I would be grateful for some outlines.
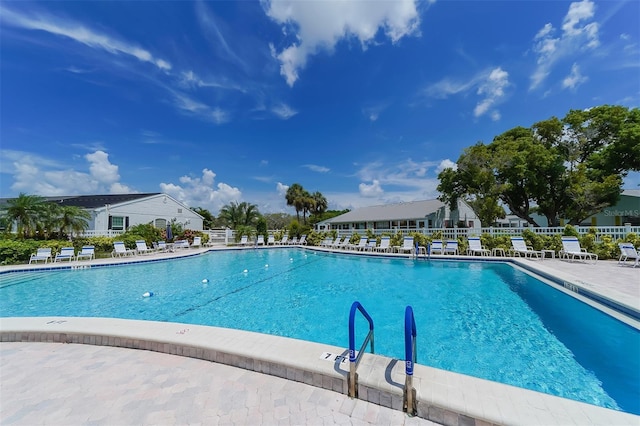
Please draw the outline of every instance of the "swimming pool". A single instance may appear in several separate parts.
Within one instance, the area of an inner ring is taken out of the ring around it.
[[[403,356],[403,330],[404,308],[411,304],[415,313],[418,332],[418,363],[633,413],[640,414],[640,332],[562,293],[509,265],[500,263],[419,261],[348,256],[311,252],[299,249],[274,249],[217,252],[183,259],[126,266],[69,271],[36,272],[0,275],[0,307],[3,316],[92,316],[181,322],[235,328],[296,338],[346,347],[348,339],[347,321],[350,305],[359,300],[375,320],[376,353],[398,358]],[[357,323],[357,329],[364,332],[366,325]],[[154,292],[154,297],[143,297],[144,292]]]

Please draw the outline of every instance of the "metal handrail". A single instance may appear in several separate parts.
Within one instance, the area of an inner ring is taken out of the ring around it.
[[[357,397],[357,375],[356,370],[367,344],[370,343],[371,353],[374,353],[374,324],[372,319],[363,307],[357,300],[351,306],[349,318],[349,352],[350,370],[348,383],[349,387],[349,397]],[[360,311],[361,313],[369,323],[369,331],[357,355],[355,353],[355,317],[356,311]]]
[[[405,325],[404,329],[405,333],[405,370],[406,376],[404,394],[405,400],[404,406],[408,414],[415,414],[415,396],[412,381],[414,365],[417,359],[416,340],[417,335],[414,314],[411,306],[407,306],[405,310]]]

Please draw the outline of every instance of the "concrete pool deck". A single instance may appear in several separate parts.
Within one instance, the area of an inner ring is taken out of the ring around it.
[[[424,424],[426,418],[440,424],[462,425],[513,424],[640,424],[640,417],[510,386],[418,365],[414,372],[419,417],[409,417],[401,411],[404,380],[404,362],[365,353],[359,368],[359,400],[346,397],[346,374],[349,364],[325,360],[323,354],[344,355],[344,348],[234,330],[170,323],[91,318],[1,318],[0,323],[0,356],[0,424],[53,423],[134,423],[138,424],[179,423],[205,423],[268,424],[335,424]],[[600,261],[596,264],[574,263],[550,259],[539,261],[519,259],[515,263],[544,275],[553,275],[571,291],[575,285],[635,310],[640,306],[640,269],[617,265],[616,261]],[[258,381],[269,389],[286,378],[281,391],[268,391],[271,402],[257,407],[246,403],[230,414],[227,399],[211,397],[214,382],[222,381],[228,388],[242,387],[244,382]],[[165,366],[178,363],[199,377],[212,365],[225,364],[227,369],[211,373],[214,378],[205,376],[204,385],[194,384],[180,372],[166,371]],[[188,415],[170,397],[183,398],[186,386],[193,401],[206,399],[208,405],[194,404]],[[94,260],[91,265],[169,258],[172,254],[156,254],[134,258]],[[85,412],[87,388],[100,395],[91,403],[101,409],[102,416]],[[146,393],[135,392],[130,388],[121,397],[112,381],[137,383]],[[53,368],[61,376],[59,385],[41,381]],[[47,265],[0,267],[0,271],[51,268]],[[153,378],[154,371],[173,384],[166,392]],[[316,416],[302,418],[297,407],[315,406]],[[81,394],[74,391],[85,378],[88,382]],[[53,408],[62,418],[47,420]],[[334,391],[326,396],[318,396],[321,388]],[[188,361],[175,359],[176,355],[198,359]],[[33,390],[40,387],[50,390],[46,395]],[[383,407],[392,407],[395,411],[384,415]],[[65,345],[61,343],[83,343],[96,346]],[[208,250],[182,252],[191,256]],[[122,369],[106,368],[123,362]],[[64,382],[66,376],[75,377],[75,382]],[[159,394],[162,398],[152,399],[148,394]],[[130,350],[121,348],[145,349],[152,352]],[[152,374],[147,378],[137,379],[142,374]],[[303,388],[288,391],[295,384]],[[260,420],[249,413],[261,413]],[[627,319],[637,328],[637,320]],[[90,264],[84,261],[73,266]]]

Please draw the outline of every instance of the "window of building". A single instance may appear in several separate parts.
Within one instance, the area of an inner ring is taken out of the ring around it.
[[[177,213],[182,213],[182,208],[178,208],[177,211]]]
[[[109,216],[109,218],[108,229],[117,230],[125,230],[125,218],[120,216]]]
[[[167,223],[166,219],[158,218],[156,220],[155,218],[154,225],[155,227],[161,229],[166,229]]]

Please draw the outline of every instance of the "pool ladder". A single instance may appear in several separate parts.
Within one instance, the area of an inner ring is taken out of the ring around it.
[[[348,378],[348,395],[353,398],[358,398],[358,379],[357,368],[368,343],[370,343],[371,353],[374,353],[374,324],[372,318],[357,300],[351,306],[349,318],[349,356],[350,366]],[[412,383],[414,365],[417,359],[416,342],[416,326],[412,308],[411,306],[407,306],[405,310],[405,383],[403,394],[403,403],[404,411],[411,415],[416,415],[416,392]],[[369,326],[369,330],[356,356],[355,343],[355,317],[358,310],[368,322]]]

